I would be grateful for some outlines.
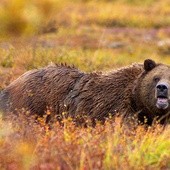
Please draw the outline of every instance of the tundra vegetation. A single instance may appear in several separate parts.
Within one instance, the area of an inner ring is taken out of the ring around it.
[[[80,69],[87,72],[96,71],[107,71],[136,62],[143,62],[144,59],[151,58],[158,62],[170,64],[170,4],[169,0],[145,0],[141,1],[135,0],[71,0],[62,0],[62,4],[60,0],[1,0],[0,5],[0,88],[1,90],[23,73],[30,69],[43,67],[51,62],[73,64]],[[155,125],[147,129],[141,126],[134,130],[129,130],[121,127],[120,118],[118,118],[114,121],[110,117],[103,126],[99,122],[94,129],[90,126],[86,128],[75,126],[70,119],[64,119],[62,127],[57,121],[49,125],[44,122],[50,111],[42,118],[35,120],[34,116],[30,116],[29,113],[23,110],[18,116],[12,115],[5,119],[0,118],[0,169],[81,169],[79,170],[91,169],[170,169],[170,126],[162,127],[159,125]]]

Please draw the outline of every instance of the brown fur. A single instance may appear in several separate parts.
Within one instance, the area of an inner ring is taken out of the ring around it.
[[[150,71],[151,65],[145,66],[145,71],[142,64],[133,64],[106,74],[98,73],[84,73],[73,67],[69,67],[65,65],[51,65],[44,68],[28,71],[13,82],[1,92],[0,101],[0,106],[3,111],[12,111],[23,108],[29,110],[32,114],[36,114],[41,116],[45,114],[47,108],[50,109],[51,113],[57,115],[58,118],[62,118],[64,112],[75,120],[79,117],[87,117],[91,119],[103,120],[110,114],[115,115],[115,112],[126,113],[127,117],[134,115],[138,112],[138,118],[143,121],[143,117],[147,115],[147,118],[153,120],[155,110],[153,102],[152,95],[150,100],[150,94],[148,94],[153,92],[151,80],[155,71]],[[154,68],[160,75],[165,74],[163,68],[168,66],[162,65],[158,65],[156,69]],[[145,81],[144,85],[142,84],[143,80]],[[159,71],[163,69],[163,73]]]
[[[162,81],[167,82],[168,85],[170,85],[170,67],[166,65],[162,64],[156,64],[156,66],[152,69],[149,71],[144,71],[136,81],[136,85],[134,86],[133,84],[133,92],[131,98],[131,103],[135,103],[135,105],[130,105],[134,107],[131,109],[131,113],[135,113],[134,112],[138,113],[138,119],[142,122],[146,121],[147,124],[151,125],[154,120],[157,121],[162,124],[166,124],[170,119],[170,107],[169,107],[165,110],[157,109],[159,108],[155,107],[156,100],[155,95],[155,88],[156,84]],[[157,82],[156,83],[154,79],[157,77],[159,77],[159,81]],[[170,98],[170,92],[169,94],[169,100]]]

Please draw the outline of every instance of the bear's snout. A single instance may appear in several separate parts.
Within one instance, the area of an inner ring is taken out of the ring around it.
[[[162,84],[159,84],[156,86],[157,90],[157,95],[158,97],[167,98],[168,96],[168,86],[164,83],[160,83]]]
[[[168,95],[169,87],[168,83],[164,82],[159,82],[156,86],[156,98],[157,100],[156,105],[158,109],[163,109],[163,110],[167,109],[169,105],[169,100],[168,102],[169,97]]]

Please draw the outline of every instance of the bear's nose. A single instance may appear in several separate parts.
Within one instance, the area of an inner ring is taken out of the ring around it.
[[[164,82],[161,82],[157,84],[156,88],[157,90],[156,89],[156,94],[157,98],[168,98],[168,84]]]
[[[168,87],[164,84],[159,84],[156,86],[159,91],[164,92],[162,91],[167,91],[168,89]]]

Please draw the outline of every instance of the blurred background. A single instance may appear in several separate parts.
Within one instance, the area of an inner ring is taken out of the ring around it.
[[[101,70],[104,71],[130,64],[133,62],[143,62],[144,59],[151,58],[159,62],[170,64],[170,0],[105,0],[54,0],[1,0],[0,5],[0,83],[2,88],[21,74],[30,69],[37,68],[47,65],[51,62],[58,63],[65,62],[63,63],[73,64],[84,71],[88,72]]]

